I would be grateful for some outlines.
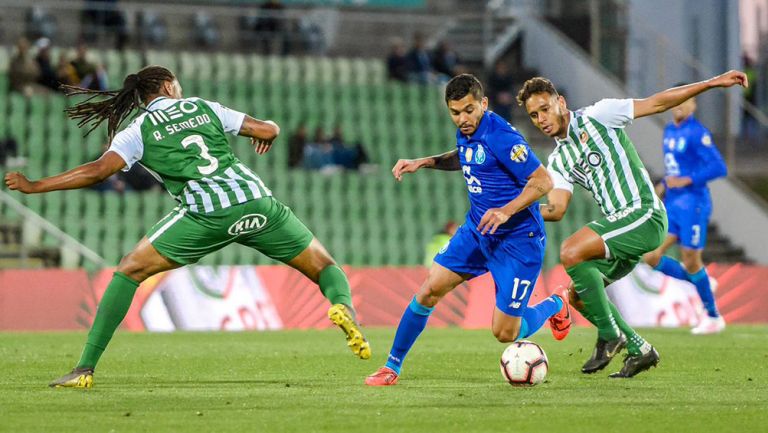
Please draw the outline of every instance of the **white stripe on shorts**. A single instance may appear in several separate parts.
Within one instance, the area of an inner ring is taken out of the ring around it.
[[[158,237],[179,220],[184,216],[187,210],[185,207],[181,207],[178,214],[173,217],[168,221],[154,233],[148,239],[150,243],[154,242]]]
[[[646,221],[651,218],[652,214],[654,210],[650,208],[642,217],[632,223],[625,226],[604,234],[602,237],[606,241],[614,237],[618,236],[634,229],[641,225]]]

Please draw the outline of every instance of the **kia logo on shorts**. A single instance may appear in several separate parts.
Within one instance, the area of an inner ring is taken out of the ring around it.
[[[235,236],[260,230],[266,225],[267,219],[264,215],[258,214],[250,214],[242,217],[228,228],[228,232],[231,236]]]

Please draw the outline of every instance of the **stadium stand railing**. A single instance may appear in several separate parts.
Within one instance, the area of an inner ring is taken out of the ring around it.
[[[279,199],[287,203],[341,263],[360,266],[415,265],[422,263],[425,245],[447,220],[462,221],[467,205],[465,180],[460,176],[426,170],[397,184],[389,170],[397,158],[421,156],[443,152],[452,147],[454,128],[445,112],[441,87],[388,82],[383,61],[370,59],[291,57],[151,51],[144,56],[132,51],[104,51],[100,60],[105,64],[114,88],[126,74],[148,64],[164,64],[178,75],[186,96],[198,96],[219,102],[258,117],[273,119],[281,125],[283,134],[270,153],[258,158],[244,139],[231,139],[236,155],[259,174]],[[157,190],[124,193],[77,190],[35,195],[12,194],[24,204],[104,258],[107,264],[116,264],[154,223],[171,210],[176,203],[164,192]],[[19,141],[21,155],[28,159],[23,171],[32,178],[50,175],[96,158],[103,151],[105,132],[102,128],[83,138],[83,132],[61,112],[70,102],[58,93],[30,98],[8,93],[6,68],[0,74],[0,136],[11,135]],[[346,139],[363,144],[377,168],[372,173],[344,172],[329,175],[287,167],[287,139],[301,121],[308,127],[342,125]],[[548,226],[547,268],[557,263],[560,240],[596,215],[597,209],[578,193],[566,221]],[[201,260],[202,264],[265,264],[271,261],[258,253],[237,244]],[[4,205],[0,214],[5,221],[20,217]],[[55,247],[59,238],[45,233],[40,242]],[[0,68],[7,64],[8,51],[0,50]]]

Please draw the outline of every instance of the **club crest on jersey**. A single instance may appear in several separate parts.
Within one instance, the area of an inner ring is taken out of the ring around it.
[[[580,141],[582,144],[587,142],[589,137],[586,131],[582,131],[579,137]]]
[[[267,218],[263,215],[259,214],[250,214],[242,217],[228,228],[228,233],[232,236],[236,236],[248,233],[255,232],[264,228],[267,222]]]
[[[471,163],[473,154],[473,149],[471,148],[467,148],[466,151],[465,155],[465,159],[467,163]]]
[[[601,165],[603,158],[601,154],[597,152],[593,151],[587,154],[587,161],[589,165],[593,167],[597,167]]]
[[[705,146],[711,146],[713,142],[712,139],[711,135],[707,134],[704,134],[701,139],[701,143]]]
[[[528,151],[525,145],[519,144],[512,147],[510,154],[510,159],[515,162],[522,163],[526,161],[528,156]]]
[[[482,145],[478,145],[478,148],[476,153],[475,154],[475,162],[478,164],[482,164],[484,163],[486,159],[486,155],[484,149]]]

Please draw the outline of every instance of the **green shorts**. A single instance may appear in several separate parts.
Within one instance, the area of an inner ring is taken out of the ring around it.
[[[606,258],[593,261],[609,283],[622,278],[631,272],[641,259],[643,255],[659,247],[667,234],[667,217],[664,209],[640,208],[638,209],[628,209],[606,217],[591,222],[586,225],[601,236],[606,245]]]
[[[190,212],[186,207],[178,206],[150,229],[146,236],[160,254],[180,264],[193,264],[206,255],[216,251],[234,242],[253,248],[273,259],[283,262],[288,262],[308,247],[313,238],[313,234],[293,213],[289,208],[272,197],[265,197],[206,214]]]

